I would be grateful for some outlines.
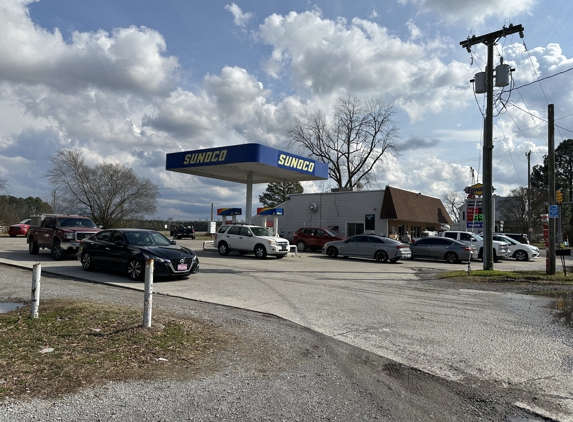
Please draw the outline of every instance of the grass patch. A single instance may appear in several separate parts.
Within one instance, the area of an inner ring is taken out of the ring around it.
[[[230,335],[219,328],[201,321],[170,316],[154,309],[151,329],[142,329],[143,309],[71,300],[45,300],[40,303],[39,318],[31,320],[29,305],[11,312],[0,314],[0,398],[52,397],[75,392],[82,388],[101,384],[106,381],[125,381],[135,379],[147,379],[170,378],[202,372],[208,368],[209,356],[225,347],[231,339]],[[53,348],[53,352],[41,353],[46,348]]]
[[[558,271],[555,275],[548,275],[543,271],[510,271],[488,270],[472,270],[469,277],[467,271],[455,271],[442,273],[437,276],[441,279],[455,279],[455,281],[498,283],[522,283],[546,285],[573,285],[573,274],[566,277],[563,272]]]

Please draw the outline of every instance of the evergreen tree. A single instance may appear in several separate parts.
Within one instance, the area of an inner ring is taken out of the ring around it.
[[[293,194],[298,194],[303,193],[303,188],[300,182],[282,182],[278,183],[269,183],[264,193],[259,196],[259,202],[266,207],[274,208],[280,204],[284,203],[287,199],[288,195]]]

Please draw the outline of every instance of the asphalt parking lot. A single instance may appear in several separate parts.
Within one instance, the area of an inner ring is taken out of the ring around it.
[[[462,380],[469,376],[503,385],[518,385],[542,398],[522,405],[533,409],[541,401],[551,402],[573,415],[573,386],[570,381],[572,348],[570,328],[557,324],[548,299],[514,292],[489,291],[475,288],[471,285],[449,285],[432,279],[432,273],[455,269],[467,269],[467,264],[449,264],[431,261],[407,260],[394,264],[355,259],[331,259],[318,253],[291,254],[280,260],[271,257],[260,261],[252,255],[221,257],[215,249],[203,250],[203,241],[182,239],[177,243],[189,246],[197,252],[201,263],[201,272],[186,279],[155,281],[154,293],[220,304],[279,316],[332,337],[404,364],[450,380]],[[63,261],[54,261],[47,250],[37,255],[29,255],[25,238],[0,238],[0,263],[30,268],[36,263],[41,263],[43,271],[87,281],[110,284],[143,291],[143,284],[131,281],[124,276],[101,271],[85,272],[77,259],[71,257]],[[528,262],[506,260],[493,265],[496,270],[545,270],[544,256]],[[479,261],[470,263],[472,269],[481,269],[483,264]]]

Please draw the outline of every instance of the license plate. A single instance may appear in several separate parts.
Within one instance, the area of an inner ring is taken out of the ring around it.
[[[183,263],[184,264],[178,264],[177,269],[178,271],[187,270],[187,264]]]

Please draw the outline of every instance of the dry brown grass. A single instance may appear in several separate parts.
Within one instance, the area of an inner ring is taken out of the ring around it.
[[[206,370],[209,365],[209,357],[218,350],[224,349],[232,338],[230,334],[215,326],[198,320],[184,319],[153,310],[153,329],[142,329],[142,310],[105,304],[67,300],[50,300],[41,302],[39,318],[31,320],[29,305],[8,313],[0,314],[0,398],[54,397],[108,381],[117,381],[186,376]],[[40,353],[47,348],[54,348],[52,352]]]

